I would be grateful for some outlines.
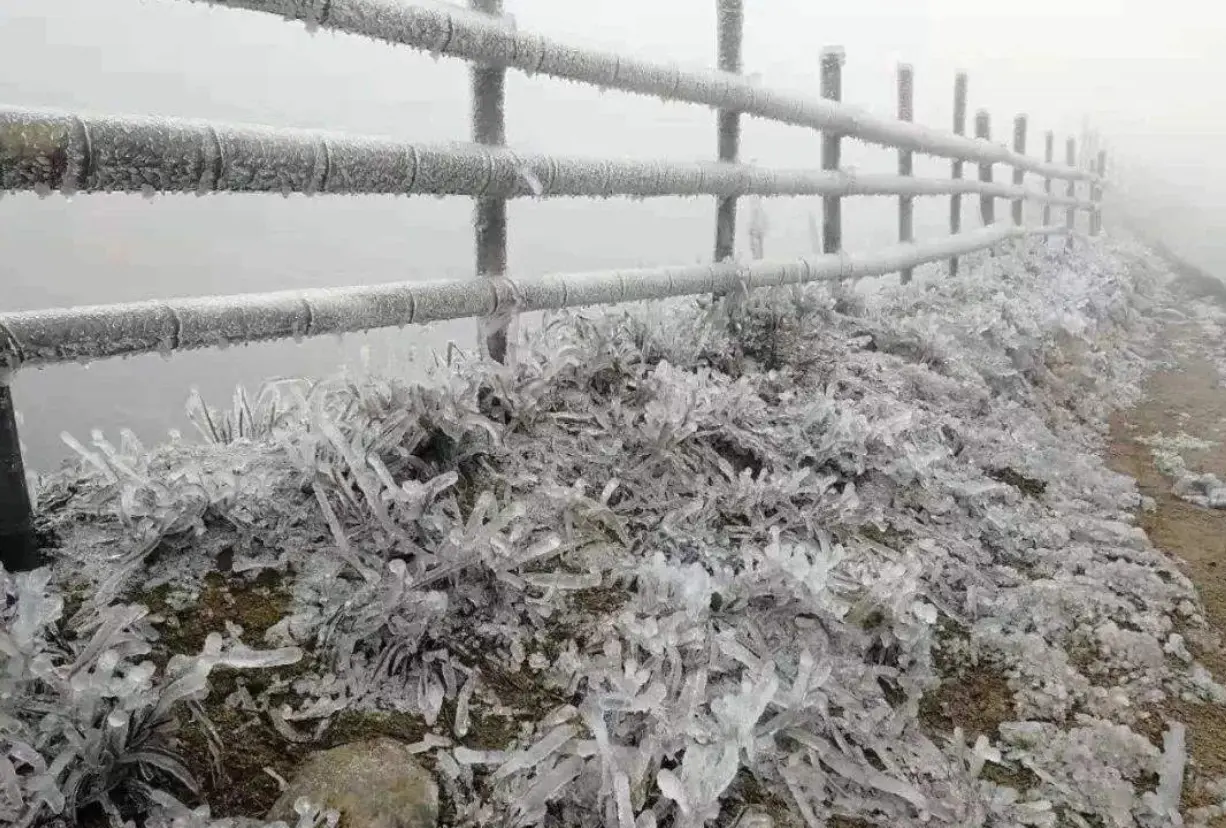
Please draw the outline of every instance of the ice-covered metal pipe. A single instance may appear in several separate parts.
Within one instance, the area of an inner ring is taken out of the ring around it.
[[[580,47],[509,26],[499,19],[483,19],[459,9],[415,5],[407,0],[192,0],[211,4],[274,14],[312,26],[361,35],[430,52],[606,88],[744,113],[788,124],[838,132],[874,144],[973,162],[1007,164],[1053,178],[1091,180],[1093,173],[1068,166],[1051,165],[1013,153],[1008,148],[870,114],[860,108],[818,97],[769,88],[730,72],[685,69],[676,64],[635,58],[614,52]]]
[[[0,371],[141,354],[224,347],[255,342],[346,333],[503,313],[558,309],[880,275],[991,247],[1008,239],[1066,232],[1064,227],[1029,228],[1001,225],[932,241],[900,245],[865,254],[835,254],[781,261],[737,262],[483,280],[469,279],[132,302],[0,314]]]
[[[978,183],[834,171],[774,169],[716,162],[641,161],[528,154],[500,147],[461,143],[442,145],[312,131],[135,116],[88,117],[57,111],[0,106],[0,190],[87,192],[143,192],[455,195],[494,198],[539,197],[588,197],[885,195],[890,194],[933,195],[984,191]],[[1093,209],[1095,203],[996,185],[990,192],[1000,197],[1044,200],[1081,209]]]

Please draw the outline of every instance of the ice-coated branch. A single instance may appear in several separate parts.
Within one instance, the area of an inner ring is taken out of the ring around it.
[[[838,171],[770,169],[717,162],[638,161],[525,154],[504,148],[474,144],[418,144],[390,139],[268,127],[131,116],[84,117],[63,112],[0,106],[0,190],[61,190],[67,192],[262,192],[320,194],[420,194],[486,197],[735,196],[878,195],[891,194],[930,195],[984,191],[978,182],[909,178]],[[1023,198],[1093,210],[1094,203],[996,184],[991,193],[1003,198]]]
[[[836,254],[791,260],[712,264],[483,280],[458,280],[147,301],[0,314],[0,370],[159,352],[164,354],[193,349],[354,332],[511,312],[558,309],[699,294],[881,275],[994,246],[1010,238],[1064,233],[1065,227],[1031,228],[999,226],[916,244],[903,244],[862,255]]]
[[[425,51],[611,89],[749,114],[788,124],[838,132],[874,144],[981,163],[1003,163],[1053,178],[1093,180],[1093,173],[1068,166],[1051,165],[1013,152],[1006,147],[872,115],[857,107],[817,97],[767,88],[730,72],[682,69],[678,64],[651,61],[598,50],[573,46],[544,36],[517,30],[496,19],[485,20],[459,10],[419,6],[405,0],[192,0],[273,14],[315,26],[364,36]]]

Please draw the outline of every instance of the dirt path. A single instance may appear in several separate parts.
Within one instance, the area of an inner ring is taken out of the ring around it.
[[[1182,562],[1181,568],[1196,585],[1214,631],[1226,641],[1226,510],[1205,509],[1182,500],[1170,493],[1172,481],[1161,474],[1155,466],[1149,447],[1137,440],[1158,433],[1173,437],[1181,432],[1216,444],[1212,449],[1184,453],[1190,469],[1226,476],[1226,388],[1213,365],[1201,357],[1181,355],[1178,367],[1152,375],[1146,383],[1142,403],[1112,418],[1108,460],[1112,468],[1135,478],[1142,493],[1154,499],[1158,508],[1142,515],[1140,522],[1154,544]],[[1190,763],[1183,792],[1184,810],[1212,804],[1200,783],[1226,777],[1226,708],[1176,701],[1167,705],[1163,713],[1188,725]],[[1192,650],[1219,682],[1226,682],[1226,649],[1203,642]],[[1190,350],[1184,346],[1202,333],[1196,326],[1169,327],[1166,335],[1175,352]],[[1218,818],[1209,824],[1226,828],[1226,818]]]

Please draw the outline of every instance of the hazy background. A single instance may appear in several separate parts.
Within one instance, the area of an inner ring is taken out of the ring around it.
[[[1123,181],[1146,196],[1139,206],[1174,247],[1203,266],[1226,274],[1226,162],[1223,158],[1226,10],[1199,0],[1029,0],[1005,3],[997,0],[746,0],[745,68],[772,85],[816,92],[819,49],[833,43],[845,47],[844,100],[888,116],[894,111],[894,70],[901,59],[916,66],[916,121],[949,129],[954,72],[970,71],[970,108],[990,108],[997,137],[1007,139],[1015,112],[1031,114],[1031,154],[1041,152],[1043,130],[1076,135],[1089,123],[1105,135]],[[159,114],[388,135],[418,142],[468,138],[468,65],[344,35],[313,33],[274,17],[175,0],[0,0],[0,103],[102,113]],[[149,200],[129,195],[43,198],[22,194],[0,199],[0,307],[16,309],[170,296],[466,276],[471,273],[470,203],[465,199],[396,199],[388,197],[162,196]],[[67,453],[58,434],[130,426],[148,440],[182,424],[182,404],[192,384],[220,404],[239,381],[253,386],[269,375],[329,373],[369,343],[379,361],[474,339],[470,322],[435,329],[186,354],[169,361],[151,357],[22,373],[15,388],[30,465],[47,469]],[[510,267],[514,273],[692,262],[709,258],[713,234],[713,199],[515,202],[510,209]],[[714,114],[702,108],[598,91],[512,72],[507,83],[509,144],[558,153],[706,159],[715,153]],[[715,52],[715,0],[505,0],[519,27],[647,56],[712,66]],[[816,132],[747,120],[742,156],[776,166],[817,166],[820,141]],[[859,250],[895,240],[894,199],[860,199],[845,205],[846,245]],[[806,212],[819,206],[814,198],[771,201],[768,256],[809,252]],[[852,145],[844,149],[844,164],[879,171],[894,170],[896,152]],[[948,207],[943,197],[918,203],[916,236],[944,234]],[[917,157],[916,175],[948,175],[949,162]],[[967,199],[965,226],[974,226],[976,210]]]

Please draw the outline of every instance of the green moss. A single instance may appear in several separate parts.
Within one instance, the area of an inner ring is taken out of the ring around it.
[[[194,654],[200,652],[209,633],[224,632],[227,621],[242,626],[244,641],[253,646],[259,644],[265,632],[285,616],[289,607],[290,596],[278,573],[266,569],[253,581],[212,572],[208,575],[194,605],[182,611],[173,610],[167,602],[173,587],[163,585],[135,597],[163,620],[154,622],[162,636],[155,649],[155,656],[160,656],[163,663],[175,654]]]
[[[279,795],[278,783],[264,768],[288,777],[311,746],[294,743],[279,735],[262,715],[225,706],[225,698],[243,686],[255,697],[276,684],[288,681],[312,668],[312,660],[305,658],[297,664],[273,670],[247,670],[215,669],[210,677],[210,692],[202,707],[219,738],[213,746],[207,726],[199,720],[186,723],[179,734],[180,748],[186,763],[201,786],[201,802],[208,802],[215,817],[244,816],[261,818]],[[278,573],[266,570],[253,580],[210,572],[194,604],[178,611],[168,603],[174,586],[166,584],[132,597],[159,618],[154,623],[161,635],[154,647],[151,659],[162,669],[174,654],[199,654],[209,633],[224,632],[227,621],[241,626],[247,644],[258,647],[265,632],[287,614],[290,596]],[[215,766],[212,751],[219,750],[221,763]]]
[[[1106,824],[1102,818],[1096,815],[1076,812],[1072,809],[1065,806],[1058,806],[1054,811],[1057,818],[1057,828],[1072,828],[1079,825],[1087,825],[1091,828],[1106,828]],[[1081,822],[1074,822],[1069,815],[1074,812],[1081,818]]]
[[[861,536],[873,542],[892,549],[901,550],[915,538],[912,533],[889,526],[882,528],[874,524],[865,524],[859,527],[859,532]]]
[[[311,747],[286,740],[271,727],[261,715],[224,707],[215,690],[206,706],[207,714],[219,737],[220,764],[214,765],[207,731],[203,723],[193,722],[185,727],[180,735],[183,759],[201,786],[201,800],[208,803],[215,818],[241,816],[261,818],[278,798],[280,790],[275,779],[263,769],[269,768],[288,779]]]
[[[490,712],[474,710],[471,715],[468,733],[461,741],[468,747],[481,750],[502,750],[510,748],[519,736],[521,721],[513,717],[494,714]]]
[[[577,610],[596,618],[602,618],[607,615],[618,612],[631,598],[629,590],[623,587],[616,586],[610,587],[598,586],[573,591],[569,597],[571,605]]]
[[[999,725],[1015,718],[1012,692],[1004,675],[984,664],[943,678],[935,692],[926,693],[920,703],[919,718],[921,726],[930,735],[951,733],[957,727],[961,727],[971,740],[980,734],[996,739]]]
[[[415,714],[387,712],[345,711],[338,714],[324,735],[321,750],[378,737],[386,737],[409,743],[420,742],[430,730],[423,718]]]
[[[1012,468],[1006,467],[987,470],[987,474],[990,478],[1014,487],[1027,497],[1036,499],[1042,496],[1046,491],[1047,483],[1041,480],[1024,476]]]
[[[502,703],[515,709],[533,720],[539,720],[556,708],[571,701],[560,692],[545,686],[525,672],[506,670],[491,662],[482,667],[482,680]]]
[[[842,816],[832,816],[828,824],[832,828],[873,828],[873,823],[867,821],[862,819]]]
[[[64,603],[60,626],[62,633],[70,640],[75,639],[76,631],[69,625],[73,618],[84,605],[90,595],[91,587],[86,585],[76,585],[63,588],[62,593]]]
[[[1012,788],[1023,794],[1039,785],[1041,780],[1029,769],[1019,765],[1007,764],[998,764],[990,762],[984,764],[981,777],[1000,785]]]

